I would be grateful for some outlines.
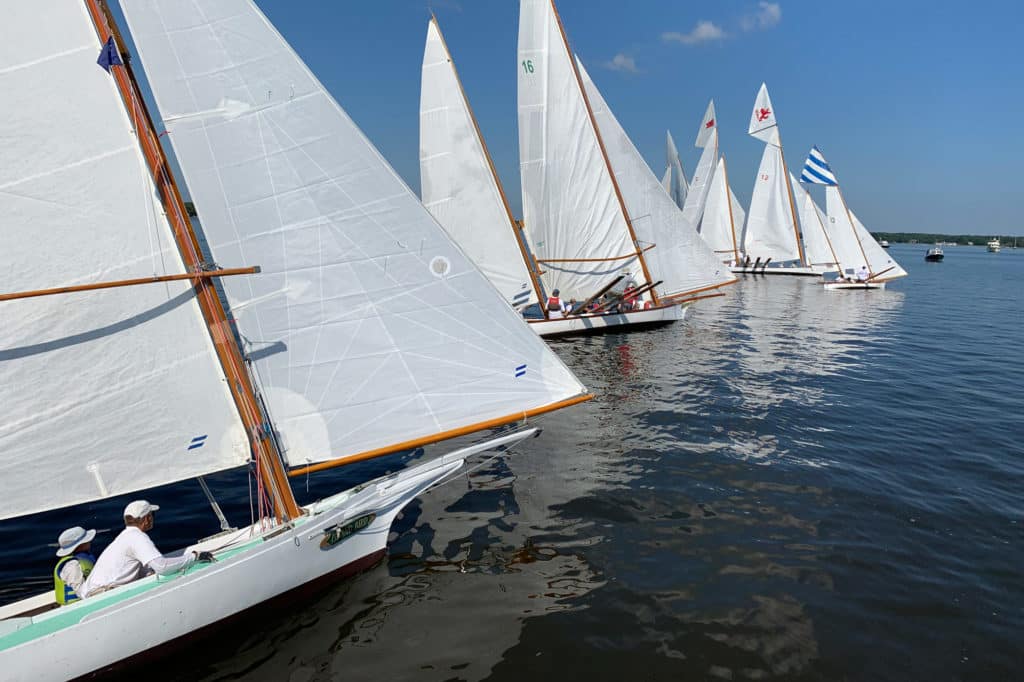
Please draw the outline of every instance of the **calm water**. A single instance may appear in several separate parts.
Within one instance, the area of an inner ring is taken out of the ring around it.
[[[981,248],[947,247],[943,264],[924,263],[925,245],[892,248],[911,276],[882,292],[825,292],[804,278],[747,279],[723,298],[702,302],[682,324],[653,332],[564,341],[554,347],[597,396],[596,401],[543,418],[544,435],[417,500],[396,523],[387,561],[311,601],[296,603],[293,614],[251,623],[206,644],[220,651],[179,657],[161,670],[166,679],[354,680],[693,679],[809,680],[1014,679],[1024,678],[1024,525],[1020,502],[1024,489],[1024,355],[1024,249],[987,255]],[[110,527],[124,500],[5,525],[0,602],[47,587],[52,549],[42,546],[70,522]],[[151,494],[162,506],[155,539],[168,548],[217,529],[196,485],[188,483]],[[310,480],[310,497],[404,464],[396,459]],[[236,475],[212,479],[231,517],[240,523],[248,519],[245,477]]]

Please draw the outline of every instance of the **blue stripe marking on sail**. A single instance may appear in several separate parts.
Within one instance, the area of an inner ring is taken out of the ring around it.
[[[804,167],[801,177],[801,182],[816,184],[821,184],[833,186],[837,185],[836,181],[822,174],[809,166]]]
[[[526,373],[527,367],[526,363],[515,368],[515,377],[518,378],[524,376]]]
[[[528,299],[531,293],[529,290],[525,290],[518,293],[513,296],[513,301],[516,302]]]
[[[208,436],[204,434],[204,435],[194,437],[187,448],[187,450],[191,450],[199,448],[203,446]]]
[[[814,145],[808,155],[801,177],[801,182],[833,186],[838,184],[835,176],[820,150]]]

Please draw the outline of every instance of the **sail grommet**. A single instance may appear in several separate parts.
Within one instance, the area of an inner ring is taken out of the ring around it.
[[[451,268],[451,263],[445,256],[435,256],[430,262],[429,267],[430,271],[435,277],[442,278],[450,272]]]

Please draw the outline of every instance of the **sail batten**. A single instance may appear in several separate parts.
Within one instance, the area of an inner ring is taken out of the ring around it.
[[[0,332],[0,394],[6,409],[0,428],[0,473],[6,482],[0,518],[22,515],[149,488],[243,465],[249,460],[248,442],[174,237],[113,76],[96,62],[102,46],[85,4],[47,0],[9,8],[4,26],[11,31],[0,60],[0,85],[6,94],[0,117],[0,137],[9,142],[0,174],[0,209],[5,213],[3,257],[12,264],[0,274],[0,291],[23,291],[57,286],[104,287],[111,282],[161,277],[177,281],[0,302],[6,324]]]
[[[179,117],[165,123],[213,252],[221,259],[245,258],[262,266],[262,273],[242,284],[226,281],[224,287],[287,459],[292,466],[339,458],[441,433],[510,413],[543,407],[586,392],[579,382],[536,336],[440,226],[265,17],[249,0],[124,0],[123,7],[160,110]],[[476,393],[471,400],[459,394],[464,387]]]

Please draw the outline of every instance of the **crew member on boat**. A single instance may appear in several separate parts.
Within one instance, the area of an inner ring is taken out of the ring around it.
[[[857,279],[862,282],[866,282],[869,277],[869,271],[866,265],[862,265],[860,269],[857,272]]]
[[[560,319],[564,317],[565,313],[569,310],[569,306],[560,299],[560,293],[559,289],[554,289],[547,303],[547,310],[551,319]]]
[[[54,585],[56,602],[61,605],[69,604],[79,600],[84,595],[83,584],[91,572],[96,561],[95,557],[91,554],[91,543],[97,532],[93,529],[87,530],[77,526],[63,530],[58,539],[58,548],[56,555],[60,558],[54,569]]]
[[[154,514],[160,507],[145,500],[136,500],[127,505],[123,514],[126,527],[101,554],[83,586],[85,598],[128,583],[153,573],[167,575],[187,568],[200,558],[207,559],[208,555],[201,557],[196,551],[187,551],[180,557],[163,556],[147,534],[154,526]]]

